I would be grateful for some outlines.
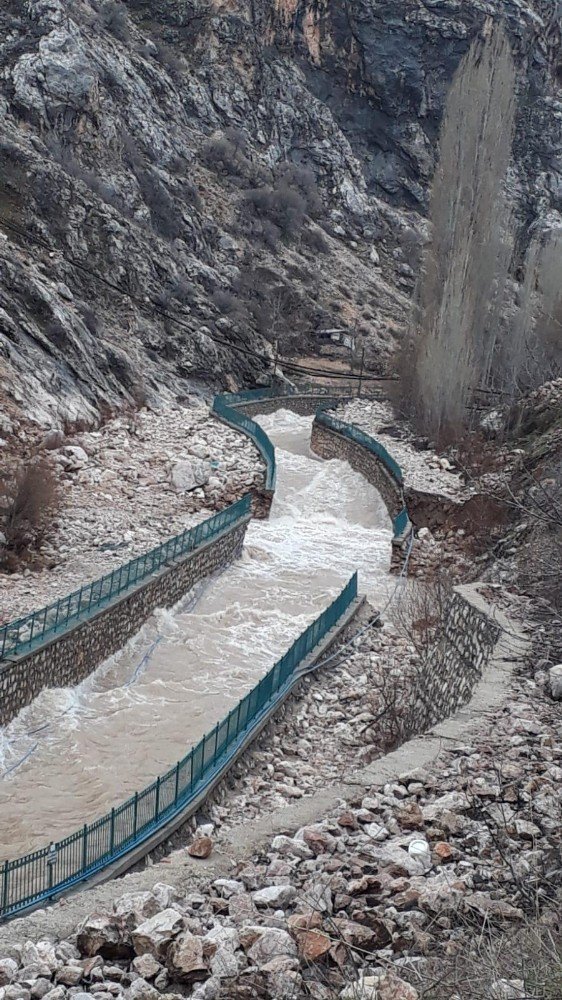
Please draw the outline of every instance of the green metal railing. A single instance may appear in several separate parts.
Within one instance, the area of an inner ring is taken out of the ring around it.
[[[99,579],[33,613],[0,627],[0,661],[23,654],[93,616],[115,598],[138,585],[163,567],[190,553],[249,515],[251,507],[251,496],[250,493],[221,512],[193,527],[188,529]]]
[[[222,773],[244,742],[268,715],[294,683],[304,660],[335,625],[357,597],[357,574],[353,575],[344,589],[326,610],[313,622],[274,666],[239,704],[180,761],[148,786],[98,820],[86,825],[68,837],[16,860],[0,862],[0,918],[11,917],[30,907],[50,899],[100,871],[144,842],[172,819],[180,814],[206,790],[210,783]]]
[[[326,410],[320,409],[316,415],[316,420],[349,438],[376,455],[399,486],[403,487],[403,477],[401,468],[384,447],[372,437],[355,426],[340,420]]]
[[[356,426],[340,420],[333,415],[328,409],[320,405],[315,417],[316,421],[336,431],[342,435],[352,440],[375,455],[381,462],[399,487],[403,499],[403,490],[404,482],[401,468],[384,447],[378,441]],[[408,512],[405,503],[402,509],[393,521],[393,532],[395,541],[403,541],[404,537],[411,528]]]
[[[398,539],[403,537],[411,526],[407,509],[405,506],[393,520],[393,526],[394,538]]]
[[[228,405],[233,406],[247,402],[258,401],[264,399],[277,398],[282,396],[293,395],[299,391],[292,386],[282,384],[277,387],[270,387],[245,391],[234,393],[222,393],[219,398]]]
[[[276,475],[275,449],[272,443],[261,427],[252,419],[236,409],[233,404],[271,396],[280,395],[272,390],[258,390],[252,393],[229,394],[225,396],[216,396],[213,401],[212,412],[220,419],[249,436],[254,441],[266,464],[266,490],[275,491]]]

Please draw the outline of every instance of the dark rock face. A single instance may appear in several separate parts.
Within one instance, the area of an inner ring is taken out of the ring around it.
[[[514,183],[520,192],[521,214],[527,225],[560,205],[562,172],[555,152],[562,114],[556,95],[559,29],[545,0],[483,2],[479,0],[232,0],[150,0],[75,0],[8,0],[0,12],[0,407],[13,418],[24,411],[48,423],[61,416],[91,416],[100,404],[142,398],[162,401],[220,385],[231,387],[268,376],[275,338],[284,350],[314,346],[318,330],[335,327],[359,331],[372,351],[371,364],[383,363],[404,324],[424,232],[424,214],[445,93],[458,62],[487,17],[506,16],[520,70],[521,98]],[[293,169],[289,185],[282,170]]]
[[[446,95],[454,72],[474,37],[484,29],[488,19],[505,19],[514,53],[520,68],[520,107],[517,139],[518,163],[531,189],[536,185],[538,172],[551,172],[561,124],[554,121],[551,87],[555,84],[560,60],[560,23],[547,3],[491,2],[448,0],[403,0],[355,0],[353,4],[335,3],[320,5],[321,12],[315,20],[314,68],[307,70],[308,85],[328,106],[356,153],[360,156],[368,190],[396,204],[423,208]],[[294,20],[295,30],[305,34],[310,0],[302,0]],[[554,200],[560,200],[560,160],[557,177],[551,178],[550,194]]]

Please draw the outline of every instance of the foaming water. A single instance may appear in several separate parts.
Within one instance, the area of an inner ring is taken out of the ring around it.
[[[158,610],[134,639],[76,688],[45,691],[0,733],[0,858],[15,857],[64,836],[108,810],[168,768],[221,719],[256,682],[339,591],[356,568],[360,570],[360,588],[379,606],[388,592],[391,526],[384,504],[377,492],[344,462],[317,460],[309,450],[311,420],[283,411],[259,420],[277,448],[278,477],[277,489],[269,521],[252,521],[241,558],[223,573],[198,586],[172,610]]]

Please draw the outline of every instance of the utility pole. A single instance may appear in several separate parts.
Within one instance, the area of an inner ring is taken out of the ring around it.
[[[365,346],[363,342],[361,355],[360,374],[358,388],[358,397],[360,398],[362,394],[362,387],[364,368]]]
[[[277,337],[274,342],[274,346],[275,350],[273,371],[272,380],[272,387],[275,385],[277,368],[278,363],[279,349],[279,341]]]

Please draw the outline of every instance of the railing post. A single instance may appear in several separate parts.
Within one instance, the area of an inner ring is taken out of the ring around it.
[[[84,824],[83,830],[82,841],[82,871],[85,871],[87,867],[87,843],[88,829],[87,824]]]
[[[138,806],[138,791],[136,791],[134,797],[133,820],[133,837],[136,837],[137,833]]]
[[[109,850],[112,855],[114,848],[115,822],[115,808],[111,808],[110,831],[110,846]]]
[[[9,874],[9,862],[6,860],[3,867],[2,884],[2,903],[0,913],[5,914],[8,904],[8,896]]]
[[[175,779],[175,794],[174,803],[177,804],[179,793],[179,782],[180,764],[179,760],[176,766]]]
[[[156,784],[155,807],[155,820],[157,820],[159,815],[160,793],[160,776],[158,776],[156,780]]]
[[[46,863],[48,873],[47,886],[50,894],[53,887],[54,870],[57,859],[57,854],[55,846],[53,842],[49,845]]]

